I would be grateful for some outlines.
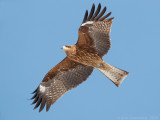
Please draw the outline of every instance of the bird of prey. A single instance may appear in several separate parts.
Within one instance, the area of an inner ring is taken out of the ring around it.
[[[111,45],[110,40],[110,29],[113,21],[112,21],[114,17],[108,18],[111,14],[111,12],[105,15],[104,14],[106,10],[105,6],[101,12],[101,4],[99,4],[95,12],[95,6],[93,3],[89,16],[87,9],[82,23],[78,31],[78,40],[76,44],[74,45],[64,45],[62,48],[66,54],[67,56],[58,64],[54,67],[47,73],[42,81],[38,87],[33,93],[35,95],[31,98],[34,99],[33,104],[37,103],[36,104],[34,108],[36,108],[40,106],[39,112],[41,112],[45,106],[46,104],[46,111],[48,111],[51,105],[52,105],[65,93],[73,88],[74,88],[84,81],[91,75],[92,71],[96,68],[100,71],[110,80],[117,86],[120,86],[121,83],[124,79],[129,73],[125,71],[115,67],[107,63],[102,60],[103,56],[109,51]]]

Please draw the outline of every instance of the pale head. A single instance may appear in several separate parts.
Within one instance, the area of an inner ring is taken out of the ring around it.
[[[67,55],[70,56],[77,54],[76,53],[76,45],[64,45],[62,48]]]

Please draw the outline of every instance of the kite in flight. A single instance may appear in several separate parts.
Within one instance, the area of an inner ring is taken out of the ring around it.
[[[37,103],[36,104],[34,108],[34,109],[40,106],[39,112],[41,112],[45,106],[46,104],[46,111],[48,111],[51,105],[52,105],[65,93],[73,88],[77,87],[78,85],[84,81],[91,75],[92,71],[96,68],[100,71],[110,80],[118,87],[119,87],[121,83],[124,79],[129,73],[123,70],[117,68],[107,63],[102,60],[103,56],[109,51],[111,45],[110,40],[110,28],[112,24],[113,21],[112,21],[114,17],[110,18],[108,18],[111,14],[111,12],[105,15],[104,14],[106,10],[105,6],[101,12],[100,13],[101,8],[101,4],[99,4],[96,11],[95,10],[95,6],[93,3],[89,16],[87,9],[83,20],[83,21],[78,31],[78,40],[76,44],[74,45],[64,45],[62,48],[66,54],[68,56],[65,58],[48,72],[38,87],[33,93],[35,95],[31,98],[34,99],[33,104]]]

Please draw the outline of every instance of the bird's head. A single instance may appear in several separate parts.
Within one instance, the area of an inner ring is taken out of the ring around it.
[[[64,45],[62,48],[67,55],[67,56],[71,56],[76,54],[76,45]]]

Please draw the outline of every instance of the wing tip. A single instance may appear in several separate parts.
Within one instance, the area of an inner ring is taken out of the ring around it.
[[[51,103],[49,102],[47,102],[46,108],[46,112],[48,112],[51,106]]]
[[[88,17],[88,10],[86,10],[82,24],[87,22],[88,21],[102,21],[109,17],[111,14],[111,12],[110,12],[104,16],[103,15],[105,14],[107,7],[105,6],[101,12],[101,3],[99,3],[97,7],[96,12],[94,12],[95,8],[95,4],[93,2],[91,10]],[[110,21],[111,18],[111,21],[114,17],[107,19]]]
[[[40,90],[36,89],[36,93],[34,90],[34,94],[32,98],[30,99],[34,101],[32,102],[31,105],[36,104],[33,109],[34,110],[38,108],[39,107],[40,107],[39,110],[40,113],[45,107],[46,105],[46,112],[48,112],[52,104],[52,101],[51,100],[46,98],[44,94],[43,96],[39,91]]]
[[[32,98],[30,99],[34,101],[32,102],[31,105],[36,104],[33,109],[34,110],[38,108],[40,105],[39,112],[41,112],[43,110],[46,103],[46,101],[43,95],[41,95],[38,89],[38,88],[31,94],[34,94]]]

